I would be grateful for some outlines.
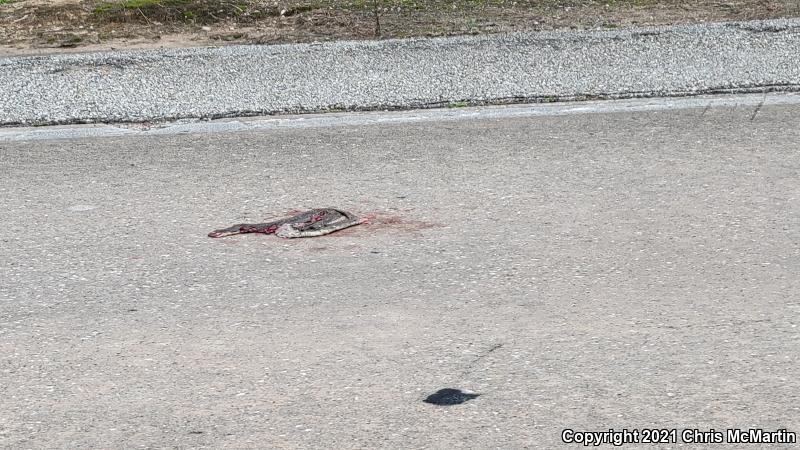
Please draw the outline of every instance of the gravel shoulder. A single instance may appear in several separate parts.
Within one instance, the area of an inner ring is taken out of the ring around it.
[[[515,33],[483,36],[375,41],[358,41],[266,46],[242,46],[0,58],[0,125],[42,125],[107,122],[145,122],[311,112],[396,109],[589,99],[705,94],[724,92],[796,91],[800,85],[800,69],[795,60],[800,51],[800,19],[655,27],[603,31]]]

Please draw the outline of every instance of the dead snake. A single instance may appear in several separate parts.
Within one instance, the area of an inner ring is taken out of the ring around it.
[[[311,237],[325,235],[346,228],[363,223],[364,221],[351,213],[333,208],[325,208],[323,209],[314,209],[289,217],[263,223],[249,224],[237,224],[230,227],[213,231],[207,236],[216,238],[238,234],[250,233],[275,234],[280,237],[285,238]]]

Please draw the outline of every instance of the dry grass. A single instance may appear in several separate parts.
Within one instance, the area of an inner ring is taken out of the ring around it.
[[[259,7],[255,2],[237,1],[189,0],[125,0],[120,2],[104,1],[95,6],[92,12],[92,20],[99,22],[115,22],[119,23],[136,22],[151,23],[155,21],[160,22],[190,23],[197,24],[212,24],[224,21],[232,21],[244,23],[253,23],[266,18],[280,16],[280,11],[277,5]]]
[[[280,43],[343,39],[358,39],[488,33],[527,30],[613,28],[637,25],[656,25],[717,20],[745,20],[800,16],[800,0],[113,0],[0,0],[0,53],[29,52],[38,48],[84,48],[93,50],[124,46],[203,45],[226,42],[241,43]]]

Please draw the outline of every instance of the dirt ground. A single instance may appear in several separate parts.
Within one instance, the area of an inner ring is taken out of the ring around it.
[[[0,0],[0,55],[13,55],[121,49],[246,44],[288,43],[350,39],[375,39],[492,33],[526,30],[613,28],[641,25],[658,25],[709,21],[746,20],[800,16],[800,0],[404,0],[218,0]]]

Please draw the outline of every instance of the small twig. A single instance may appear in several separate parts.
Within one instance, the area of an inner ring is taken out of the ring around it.
[[[149,19],[143,12],[140,8],[136,8],[137,10],[145,19],[149,26],[150,24],[151,26],[151,21]]]
[[[700,117],[701,118],[703,118],[708,111],[711,107],[711,102],[709,102],[702,111]]]
[[[244,13],[246,10],[246,9],[239,5],[234,3],[228,2],[224,2],[223,4],[227,6],[237,10],[238,11],[240,15]]]
[[[375,27],[374,31],[376,39],[377,38],[379,38],[381,34],[380,20],[379,9],[379,1],[381,0],[373,0],[373,10],[375,21]]]
[[[749,120],[753,122],[762,107],[765,101],[766,95],[766,91],[765,91],[761,100],[758,104]]]
[[[477,355],[474,359],[462,373],[462,377],[468,375],[472,370],[473,366],[481,360],[486,357],[491,353],[503,347],[505,345],[502,343],[496,343],[491,347],[487,350]]]
[[[15,24],[24,20],[28,18],[29,16],[29,14],[26,14],[20,18],[17,19],[11,22],[13,24]]]

